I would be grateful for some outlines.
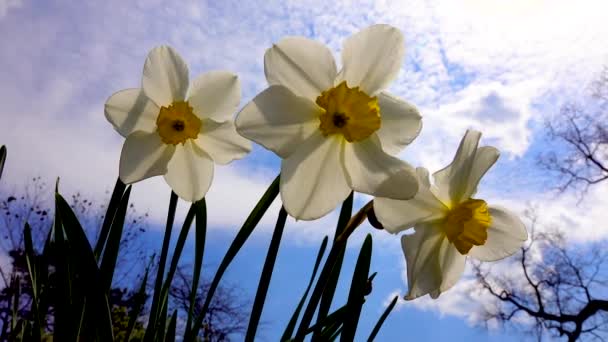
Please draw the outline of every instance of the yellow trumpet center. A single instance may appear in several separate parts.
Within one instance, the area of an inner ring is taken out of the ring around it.
[[[184,144],[189,139],[196,139],[201,129],[202,123],[200,119],[193,113],[193,108],[189,105],[187,101],[176,101],[167,107],[162,106],[156,121],[158,133],[164,143],[169,144],[176,145],[180,143]]]
[[[349,142],[354,142],[363,140],[379,129],[381,125],[381,119],[379,106],[377,97],[371,97],[357,87],[349,88],[347,85],[345,80],[337,86],[324,91],[316,98],[316,103],[326,111],[320,117],[320,124],[319,128],[325,136],[336,134],[342,134],[345,139]]]
[[[487,237],[487,229],[490,227],[492,220],[485,201],[477,199],[469,199],[451,208],[443,224],[444,231],[450,241],[462,255],[466,255],[473,246],[480,246],[486,243]]]

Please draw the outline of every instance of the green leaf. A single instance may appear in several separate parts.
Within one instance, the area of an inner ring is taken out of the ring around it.
[[[11,341],[24,340],[24,338],[26,333],[25,329],[27,329],[27,321],[23,319],[18,319],[18,321],[16,322],[14,327],[11,327],[11,331],[8,337],[8,341]]]
[[[74,322],[83,321],[84,327],[77,325],[75,332],[77,336],[84,336],[93,335],[103,340],[113,340],[113,336],[111,314],[106,293],[106,289],[103,284],[102,277],[98,268],[94,254],[84,231],[78,220],[69,205],[61,195],[56,194],[57,212],[61,217],[61,222],[65,235],[66,249],[60,250],[57,254],[68,254],[67,262],[69,267],[68,280],[72,285],[72,302],[73,306],[71,316]],[[85,333],[79,332],[82,328]]]
[[[176,243],[169,270],[165,281],[161,291],[160,301],[161,313],[164,309],[164,307],[168,305],[168,298],[171,284],[178,265],[181,254],[184,246],[187,239],[188,233],[194,219],[195,213],[197,208],[197,204],[193,203],[190,208],[187,214],[182,227],[180,234]]]
[[[25,255],[32,291],[32,301],[31,310],[33,317],[33,326],[29,327],[31,331],[31,339],[37,341],[41,340],[41,333],[42,335],[41,327],[39,305],[39,294],[41,285],[38,280],[37,273],[37,260],[33,245],[31,232],[31,228],[27,222],[26,223],[24,229],[24,237]]]
[[[370,234],[368,234],[365,239],[358,257],[352,279],[351,286],[347,302],[347,313],[344,322],[344,328],[341,335],[341,341],[353,341],[359,321],[361,311],[365,296],[367,292],[368,284],[368,276],[371,262],[372,246],[372,239]]]
[[[369,336],[367,340],[368,341],[373,341],[381,328],[384,322],[396,304],[399,296],[395,296],[389,305],[380,317]]]
[[[139,315],[144,306],[146,297],[146,287],[148,279],[149,271],[150,267],[149,265],[146,269],[143,279],[135,298],[135,302],[134,306],[131,311],[128,324],[127,329],[125,336],[127,341],[129,341]]]
[[[317,316],[317,322],[323,321],[330,309],[335,293],[341,271],[346,248],[346,244],[343,244],[341,250],[340,250],[336,259],[335,265],[325,287],[319,306],[319,310]],[[334,237],[334,244],[338,236],[343,232],[351,217],[352,213],[353,201],[354,194],[352,191],[348,198],[343,203],[340,214]],[[321,330],[316,329],[313,335],[313,340],[316,340]]]
[[[12,308],[11,331],[16,331],[17,327],[17,323],[19,319],[19,314],[20,292],[21,290],[20,277],[17,275],[12,277],[11,285],[12,299],[13,303]]]
[[[311,322],[320,300],[328,285],[333,285],[329,283],[330,278],[336,277],[340,270],[344,251],[347,240],[338,240],[337,238],[344,230],[350,218],[352,207],[353,194],[352,192],[343,203],[332,247],[326,260],[323,268],[312,293],[308,304],[305,310],[296,334],[296,340],[303,340],[305,335],[307,334],[308,328]],[[331,294],[326,301],[331,303]],[[335,292],[335,284],[334,289]]]
[[[239,231],[219,266],[207,293],[202,309],[196,319],[192,330],[188,335],[189,338],[186,341],[192,340],[198,333],[201,327],[205,316],[214,294],[224,273],[232,261],[249,237],[263,216],[279,193],[279,188],[280,176],[277,176],[255,207]]]
[[[173,192],[171,192],[170,200],[165,231],[161,253],[156,276],[152,302],[149,317],[148,323],[144,337],[144,341],[151,342],[156,334],[157,323],[157,319],[159,315],[159,301],[162,289],[166,261],[175,215],[178,200],[178,196]]]
[[[72,283],[69,276],[69,257],[65,252],[68,248],[65,238],[62,224],[61,213],[58,206],[60,196],[56,193],[55,210],[55,218],[52,231],[54,240],[52,246],[53,256],[56,262],[55,269],[55,276],[57,280],[57,287],[54,296],[55,302],[54,304],[53,337],[59,341],[70,341],[76,339],[76,334],[73,330],[73,323],[77,316],[72,311],[72,291],[71,287]]]
[[[344,328],[344,326],[340,326],[327,340],[328,341],[334,341],[342,332]]]
[[[100,234],[97,240],[94,252],[96,259],[99,259],[104,248],[110,231],[111,226],[122,197],[127,186],[118,178],[111,196],[111,198],[106,211],[100,232]]]
[[[176,327],[177,311],[175,310],[171,318],[165,337],[165,342],[175,342],[176,331]]]
[[[203,263],[204,250],[205,246],[207,223],[206,200],[203,198],[197,207],[195,225],[196,229],[195,233],[195,253],[192,288],[190,295],[190,301],[186,326],[185,331],[185,336],[190,331],[194,314],[194,311],[200,278],[201,271]]]
[[[20,337],[20,341],[37,341],[41,339],[37,337],[33,334],[32,330],[32,327],[29,321],[25,320],[21,321],[21,326],[20,331],[21,329]]]
[[[345,315],[348,307],[344,305],[332,313],[327,316],[322,322],[317,323],[311,327],[306,330],[306,334],[310,333],[316,330],[321,330],[323,331],[321,335],[321,340],[324,340],[323,336],[327,336],[331,334],[327,332],[332,329],[336,328],[342,325],[343,319]]]
[[[155,333],[156,334],[155,339],[155,341],[163,341],[165,338],[166,329],[167,317],[168,306],[165,306],[161,308],[158,320],[158,326]]]
[[[253,342],[255,337],[256,332],[263,309],[276,259],[287,217],[287,213],[283,207],[281,207],[275,228],[268,251],[259,282],[248,327],[246,334],[245,341]]]
[[[49,261],[53,259],[53,249],[52,242],[54,234],[53,230],[49,230],[42,252],[41,256],[37,258],[37,281],[39,284],[39,289],[38,293],[39,299],[38,309],[39,315],[39,321],[42,323],[47,314],[51,299],[49,295],[49,289],[47,285],[49,283],[48,271],[50,266]],[[41,331],[41,336],[43,332]]]
[[[36,256],[33,247],[33,245],[30,225],[26,221],[24,228],[24,238],[25,254],[28,272],[32,286],[33,297],[33,301],[37,303],[38,297],[38,288],[36,278]]]
[[[3,171],[6,159],[7,154],[7,150],[5,146],[3,145],[1,146],[0,147],[0,178],[1,178]]]
[[[287,326],[280,340],[282,341],[286,341],[290,339],[292,335],[296,325],[301,309],[302,309],[315,278],[321,261],[328,243],[328,237],[326,236],[323,240],[321,246],[317,255],[313,271],[306,289],[302,297]]]
[[[107,244],[103,253],[100,269],[102,286],[106,292],[110,290],[116,266],[116,262],[118,257],[121,239],[128,207],[129,200],[131,191],[131,187],[129,186],[124,194],[116,211],[116,213],[109,232]]]

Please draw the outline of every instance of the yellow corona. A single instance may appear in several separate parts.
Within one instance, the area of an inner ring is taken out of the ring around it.
[[[473,246],[480,246],[486,243],[487,237],[487,231],[491,224],[492,220],[488,210],[487,204],[485,201],[477,199],[469,199],[451,208],[443,224],[444,231],[450,241],[462,255],[466,255]]]
[[[380,128],[381,124],[381,119],[379,106],[377,97],[371,97],[357,87],[349,88],[344,80],[337,86],[324,91],[316,100],[317,104],[326,111],[320,116],[320,124],[319,128],[325,136],[336,134],[341,134],[349,142],[354,142],[364,140]]]
[[[161,107],[159,114],[156,121],[159,137],[160,135],[162,141],[166,144],[176,145],[180,143],[184,144],[189,139],[196,139],[201,130],[202,122],[193,112],[193,108],[189,105],[187,101],[176,101],[167,107]]]

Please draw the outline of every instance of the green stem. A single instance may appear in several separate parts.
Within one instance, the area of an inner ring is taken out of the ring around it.
[[[367,342],[371,342],[375,340],[376,336],[383,324],[386,319],[396,304],[399,296],[395,296],[389,305],[383,313],[374,327],[368,338]]]
[[[272,273],[275,263],[287,216],[287,213],[283,207],[281,207],[274,232],[271,241],[263,268],[254,302],[250,320],[245,339],[246,342],[253,342],[262,312],[272,275]]]
[[[156,278],[152,304],[148,324],[144,338],[144,341],[149,342],[154,338],[158,314],[158,307],[164,276],[164,272],[168,251],[175,214],[178,200],[178,196],[172,191],[171,193],[167,219],[165,233]]]
[[[106,211],[98,239],[94,251],[94,255],[98,260],[104,248],[106,243],[115,214],[120,202],[126,187],[126,185],[118,178],[111,196],[111,198]]]
[[[223,275],[234,258],[253,231],[263,216],[279,193],[279,187],[280,179],[278,175],[266,191],[241,228],[225,255],[213,279],[208,291],[202,308],[194,323],[193,328],[184,339],[184,341],[193,341],[202,327],[202,324],[215,292]]]
[[[195,257],[193,273],[192,289],[190,295],[190,303],[185,331],[185,335],[191,329],[199,283],[203,260],[207,226],[207,216],[205,199],[203,197],[199,210],[196,211],[195,232]]]

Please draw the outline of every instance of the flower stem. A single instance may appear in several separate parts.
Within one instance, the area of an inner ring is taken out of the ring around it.
[[[152,304],[148,323],[144,339],[144,341],[151,341],[154,339],[156,332],[156,326],[158,315],[158,304],[164,276],[164,272],[168,251],[171,235],[177,205],[178,197],[173,191],[171,193],[167,219],[165,233],[156,278]]]
[[[250,320],[245,339],[246,342],[253,342],[254,340],[266,297],[277,255],[287,216],[287,213],[283,207],[281,207],[274,232],[271,241],[263,268],[254,302]]]

